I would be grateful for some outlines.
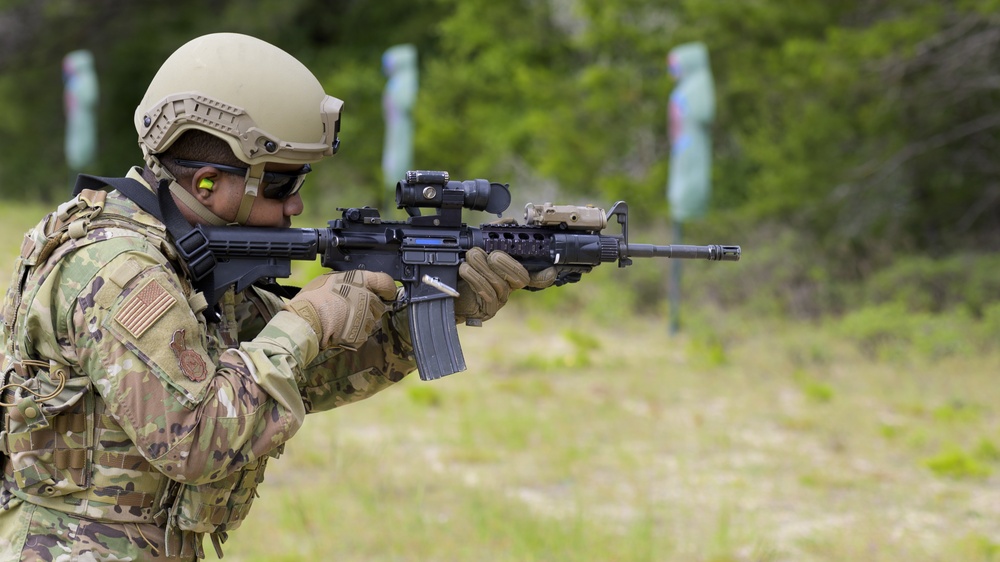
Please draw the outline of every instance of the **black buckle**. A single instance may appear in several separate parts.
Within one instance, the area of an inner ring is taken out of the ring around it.
[[[199,228],[194,228],[175,240],[177,249],[187,266],[190,274],[196,282],[202,280],[213,272],[217,262],[210,250],[208,239]]]

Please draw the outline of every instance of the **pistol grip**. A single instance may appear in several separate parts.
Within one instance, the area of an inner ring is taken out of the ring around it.
[[[420,378],[425,381],[437,379],[466,369],[458,334],[454,312],[454,298],[445,297],[413,302],[409,304],[409,322],[410,334]]]

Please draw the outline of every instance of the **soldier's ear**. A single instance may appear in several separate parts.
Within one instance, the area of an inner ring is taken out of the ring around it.
[[[196,198],[204,204],[212,197],[219,185],[220,180],[218,171],[211,167],[204,167],[197,170],[191,180],[192,184],[195,188],[193,193]]]

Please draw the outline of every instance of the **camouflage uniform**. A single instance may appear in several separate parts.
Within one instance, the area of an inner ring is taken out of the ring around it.
[[[254,287],[238,295],[229,290],[220,301],[220,323],[205,323],[206,302],[184,275],[163,225],[117,192],[85,192],[50,215],[26,236],[3,311],[4,432],[0,437],[4,474],[0,502],[0,560],[97,560],[191,559],[203,556],[202,538],[209,533],[216,545],[245,518],[269,458],[276,457],[303,421],[304,415],[363,399],[398,381],[414,368],[411,348],[394,326],[399,317],[384,315],[382,328],[355,352],[334,348],[320,352],[317,337],[302,318],[283,310],[279,297]],[[137,168],[128,175],[139,180]]]

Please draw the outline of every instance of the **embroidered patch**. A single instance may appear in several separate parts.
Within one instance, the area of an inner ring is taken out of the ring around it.
[[[179,329],[174,332],[170,343],[170,347],[174,352],[181,370],[186,377],[195,382],[200,382],[206,379],[207,373],[207,367],[205,362],[201,356],[195,351],[187,348],[185,340],[185,329]]]
[[[149,282],[141,289],[132,295],[114,317],[130,334],[137,339],[159,319],[177,300],[155,279]]]

